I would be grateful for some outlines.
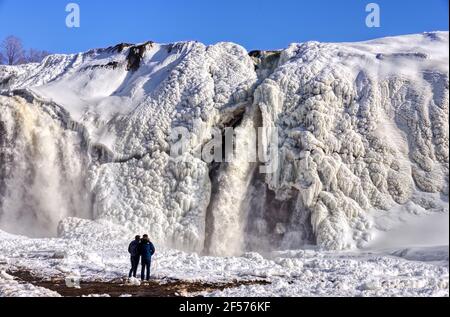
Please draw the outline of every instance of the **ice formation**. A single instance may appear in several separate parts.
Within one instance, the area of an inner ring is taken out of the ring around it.
[[[448,32],[436,32],[355,43],[308,43],[290,45],[285,51],[249,52],[235,44],[222,42],[208,47],[195,41],[161,45],[151,42],[136,45],[124,44],[73,55],[51,55],[40,64],[0,67],[0,228],[10,232],[32,235],[68,235],[80,226],[96,228],[88,219],[109,221],[130,231],[147,231],[157,243],[182,250],[221,255],[239,254],[249,250],[295,249],[309,243],[328,249],[342,249],[361,246],[368,241],[381,216],[403,209],[416,212],[448,212]],[[263,152],[278,152],[279,164],[275,173],[260,174],[261,162],[248,160],[239,152],[234,161],[208,163],[195,155],[197,149],[208,143],[215,129],[235,128],[237,134],[250,136],[260,126],[278,128],[278,146],[263,141]],[[171,159],[172,130],[181,126],[192,133],[187,152],[177,160]]]

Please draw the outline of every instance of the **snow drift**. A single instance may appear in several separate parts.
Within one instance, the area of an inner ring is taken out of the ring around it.
[[[386,217],[394,218],[402,213],[448,213],[448,32],[436,32],[357,43],[316,43],[293,44],[283,51],[248,53],[238,45],[223,42],[209,47],[195,41],[163,45],[150,42],[137,45],[124,44],[73,55],[51,55],[40,64],[0,67],[0,228],[11,232],[38,235],[66,234],[80,226],[90,226],[86,219],[107,220],[130,230],[148,232],[157,243],[183,250],[221,255],[239,254],[244,251],[298,248],[306,244],[316,244],[327,249],[341,249],[364,246],[376,230],[385,229]],[[278,169],[273,173],[261,174],[258,168],[263,162],[246,160],[241,152],[232,163],[204,162],[195,155],[196,150],[210,141],[215,129],[235,128],[236,133],[250,136],[260,126],[278,128],[278,144],[263,142],[263,152],[278,152]],[[182,158],[174,161],[170,156],[171,130],[186,127],[193,135]]]

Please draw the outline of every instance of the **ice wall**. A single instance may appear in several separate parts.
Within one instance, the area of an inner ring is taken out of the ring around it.
[[[448,63],[443,44],[448,43],[448,32],[386,39],[357,44],[330,44],[316,43],[294,44],[282,53],[280,67],[255,90],[255,103],[261,108],[264,124],[279,127],[281,141],[279,149],[282,165],[278,173],[266,175],[266,182],[279,200],[294,201],[287,230],[280,247],[287,248],[298,247],[300,234],[304,229],[305,221],[295,221],[299,216],[310,223],[317,244],[330,249],[342,249],[361,245],[369,240],[373,223],[370,217],[378,212],[389,212],[407,203],[428,209],[437,195],[448,201],[448,125]],[[429,194],[425,199],[423,193]]]
[[[93,200],[89,210],[94,219],[106,219],[126,227],[131,231],[147,233],[159,244],[199,252],[204,249],[206,230],[206,211],[210,201],[211,189],[208,165],[192,153],[211,139],[212,128],[226,125],[236,112],[242,113],[257,79],[253,62],[242,47],[229,43],[221,43],[208,47],[198,42],[190,42],[162,45],[149,42],[135,46],[123,45],[76,55],[61,57],[67,69],[62,72],[53,59],[43,61],[47,70],[43,76],[42,65],[29,65],[12,68],[7,66],[0,72],[8,91],[24,87],[46,100],[51,100],[67,111],[71,120],[79,123],[86,131],[87,153],[91,160],[85,167],[86,179]],[[176,161],[170,155],[171,130],[185,127],[191,134],[187,152]]]
[[[0,162],[0,225],[2,229],[33,235],[53,234],[59,221],[63,237],[87,222],[66,217],[92,218],[111,222],[132,232],[149,233],[158,244],[191,251],[223,255],[239,254],[244,251],[298,248],[306,244],[316,244],[327,249],[341,249],[364,245],[378,226],[377,219],[386,214],[394,214],[401,209],[420,213],[448,212],[448,169],[448,32],[437,32],[356,43],[331,44],[313,42],[294,44],[282,51],[248,53],[239,45],[224,43],[208,46],[195,42],[162,45],[150,42],[137,45],[122,44],[81,54],[49,56],[43,63],[12,67],[0,66]],[[237,133],[249,137],[260,126],[278,128],[278,169],[273,173],[259,174],[260,160],[249,160],[241,152],[233,162],[206,162],[196,156],[197,150],[209,142],[215,129],[235,128]],[[185,127],[191,134],[186,153],[176,161],[170,154],[172,130]],[[21,98],[16,89],[26,89],[30,98]]]

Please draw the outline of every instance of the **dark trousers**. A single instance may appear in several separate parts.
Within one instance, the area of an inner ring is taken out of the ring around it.
[[[151,259],[142,259],[141,263],[142,267],[141,272],[141,280],[144,280],[144,273],[146,273],[146,277],[145,275],[147,282],[150,278],[150,273]]]
[[[136,277],[138,265],[139,265],[140,256],[131,256],[130,258],[131,264],[131,268],[129,273],[129,277]]]

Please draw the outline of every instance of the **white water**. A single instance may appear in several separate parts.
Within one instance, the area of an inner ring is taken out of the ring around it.
[[[77,133],[63,129],[60,124],[43,111],[36,111],[36,106],[26,103],[19,99],[11,100],[1,97],[2,109],[0,113],[0,120],[4,128],[0,150],[7,158],[2,167],[5,191],[0,200],[0,226],[7,231],[30,236],[51,236],[56,235],[57,226],[60,220],[70,216],[90,218],[90,198],[86,186],[86,173],[85,166],[88,162],[87,157],[81,146],[81,140]]]

